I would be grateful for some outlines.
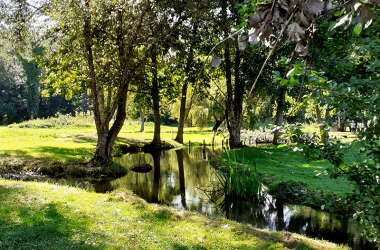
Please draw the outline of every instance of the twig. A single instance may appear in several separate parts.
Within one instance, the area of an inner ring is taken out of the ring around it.
[[[255,80],[254,84],[253,84],[251,89],[248,95],[248,99],[252,94],[253,90],[254,90],[259,78],[261,75],[266,65],[269,60],[269,59],[277,46],[278,43],[280,38],[282,37],[283,33],[285,30],[292,17],[293,17],[294,11],[292,13],[282,29],[280,34],[277,38],[275,43],[272,49],[268,55],[264,63],[263,64],[259,73]]]

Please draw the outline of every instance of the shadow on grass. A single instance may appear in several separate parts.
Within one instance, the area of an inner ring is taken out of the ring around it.
[[[63,160],[67,162],[73,161],[78,162],[83,161],[87,157],[93,157],[93,150],[86,148],[69,148],[59,147],[45,146],[37,148],[32,152],[37,153],[38,156],[32,155],[30,151],[22,150],[2,150],[0,155],[7,156],[15,156],[23,158],[23,159],[28,158],[37,160],[48,161],[54,160],[57,161]]]
[[[91,135],[72,135],[71,138],[72,138],[74,142],[79,143],[97,143],[97,138],[95,134],[95,136]]]
[[[75,218],[67,218],[59,212],[57,208],[61,204],[47,203],[42,203],[30,200],[28,196],[24,190],[16,187],[8,188],[0,187],[0,198],[2,201],[2,205],[0,208],[0,249],[102,249],[105,247],[99,246],[94,246],[86,242],[88,236],[78,235],[76,242],[72,240],[74,238],[76,230],[86,228],[88,221],[83,216],[75,215]],[[106,237],[103,235],[97,235],[98,239]]]

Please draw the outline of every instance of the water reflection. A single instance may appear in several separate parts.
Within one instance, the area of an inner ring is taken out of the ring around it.
[[[301,234],[309,237],[323,239],[342,244],[347,244],[354,249],[375,249],[371,244],[365,241],[360,235],[360,230],[354,223],[350,223],[347,218],[318,211],[308,207],[297,205],[284,205],[274,200],[269,196],[252,203],[231,200],[224,203],[221,210],[220,204],[224,201],[220,199],[213,202],[196,189],[207,186],[211,183],[217,183],[218,179],[209,164],[208,160],[211,155],[209,148],[203,152],[203,147],[192,147],[191,150],[185,149],[139,154],[128,154],[114,160],[128,168],[142,161],[153,166],[153,170],[148,173],[138,173],[130,171],[123,177],[112,181],[103,181],[76,179],[71,180],[47,178],[37,180],[85,188],[90,191],[105,193],[118,188],[126,188],[132,190],[138,195],[149,202],[165,204],[181,209],[186,209],[196,211],[206,215],[225,216],[230,219],[275,231],[285,230]],[[36,180],[35,177],[22,178],[26,180]]]

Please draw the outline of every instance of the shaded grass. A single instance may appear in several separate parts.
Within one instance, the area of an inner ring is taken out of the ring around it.
[[[77,188],[63,187],[45,183],[34,183],[0,180],[0,198],[2,202],[0,209],[0,248],[11,249],[274,249],[295,248],[300,244],[310,249],[347,249],[327,242],[308,239],[302,236],[286,232],[272,232],[258,229],[221,218],[211,218],[195,213],[147,203],[141,199],[133,195],[127,190],[118,190],[110,194],[89,193]]]
[[[323,171],[327,168],[331,166],[329,162],[323,160],[315,161],[311,161],[305,158],[301,153],[292,151],[292,147],[277,148],[276,146],[262,146],[264,147],[247,148],[243,148],[239,150],[235,150],[230,153],[235,164],[240,164],[248,162],[248,166],[252,169],[257,169],[257,172],[263,176],[261,179],[266,185],[274,185],[279,183],[288,181],[305,182],[310,189],[317,190],[321,190],[325,193],[333,193],[342,196],[352,191],[353,187],[348,181],[342,178],[338,179],[330,179],[329,176],[322,175],[316,176],[315,170]]]

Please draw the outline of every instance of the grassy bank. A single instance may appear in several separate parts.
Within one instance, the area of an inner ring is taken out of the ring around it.
[[[276,146],[262,146],[264,147],[247,148],[231,151],[230,155],[233,161],[238,166],[242,166],[241,163],[247,163],[248,167],[254,170],[256,169],[258,173],[262,175],[262,180],[268,185],[274,185],[279,183],[288,181],[305,182],[309,188],[316,190],[320,190],[324,193],[333,193],[339,195],[344,195],[348,192],[352,191],[353,187],[346,179],[330,179],[329,176],[322,175],[316,176],[315,170],[323,171],[332,165],[328,162],[323,160],[317,161],[310,161],[298,152],[293,151],[292,147],[277,148]],[[226,159],[228,155],[224,154],[223,157]]]
[[[23,170],[49,174],[57,172],[66,172],[70,174],[80,173],[84,173],[81,165],[77,165],[91,159],[95,151],[97,139],[95,128],[86,126],[58,126],[50,128],[33,128],[44,123],[38,120],[37,125],[29,124],[20,126],[14,125],[8,127],[0,126],[0,170]],[[137,129],[137,125],[129,124],[128,123],[124,126],[117,139],[114,153],[120,154],[119,148],[125,149],[132,148],[137,146],[142,147],[150,142],[153,137],[153,125],[149,123],[146,127],[147,132],[139,133]],[[186,145],[191,141],[192,145],[201,145],[204,139],[209,146],[212,142],[213,132],[193,132],[198,128],[185,128],[184,140]],[[174,147],[182,146],[171,139],[175,139],[177,127],[162,126],[162,132],[161,137],[165,144],[169,144]],[[222,137],[220,136],[215,139],[220,148]]]
[[[299,235],[286,232],[272,232],[258,229],[221,218],[211,218],[195,213],[147,203],[141,199],[133,195],[127,190],[119,190],[109,194],[103,194],[89,193],[81,189],[59,186],[43,183],[34,183],[0,180],[0,198],[2,202],[0,209],[0,249],[282,249],[286,248],[309,249],[347,249],[330,243],[308,239]]]

